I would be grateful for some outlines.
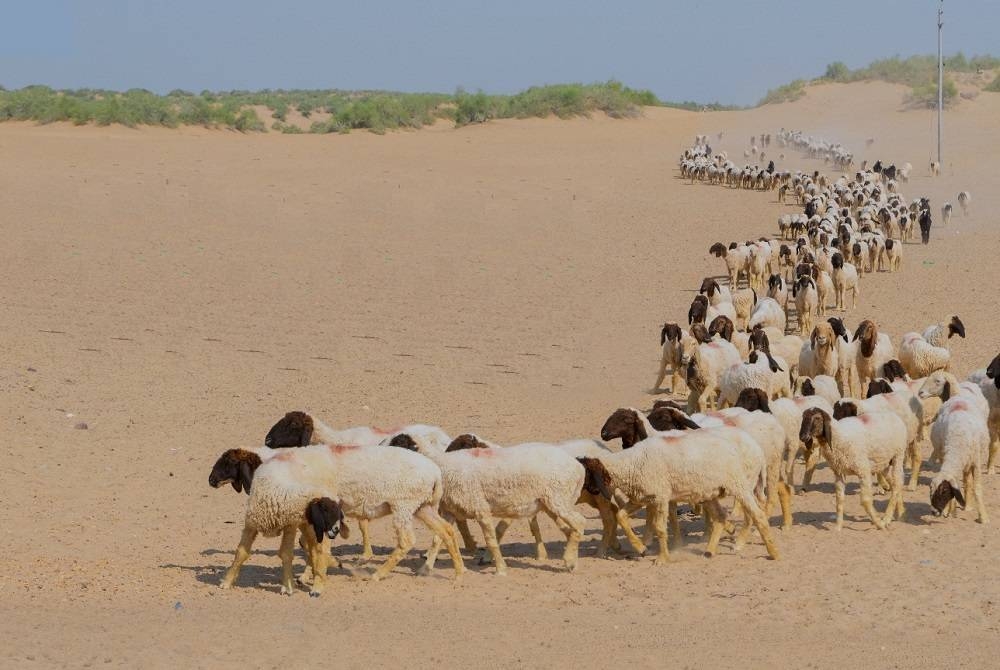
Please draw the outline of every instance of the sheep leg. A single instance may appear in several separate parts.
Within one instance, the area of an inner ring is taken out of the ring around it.
[[[739,530],[735,535],[733,548],[736,552],[740,551],[745,547],[752,529],[752,520],[749,512],[737,499],[734,503],[733,515],[741,514],[743,518],[743,523]]]
[[[370,577],[370,581],[378,581],[386,577],[407,554],[414,544],[414,536],[411,519],[402,517],[398,513],[394,515],[394,526],[396,531],[397,541],[397,545],[385,561]]]
[[[654,561],[654,565],[661,565],[666,564],[669,560],[668,540],[665,520],[666,514],[663,504],[658,501],[649,506],[652,508],[652,521],[658,544],[658,554]]]
[[[313,580],[310,591],[310,597],[317,597],[324,591],[327,581],[327,571],[330,554],[329,540],[323,537],[317,540],[312,532],[303,530],[303,534],[306,538],[306,555],[313,568]],[[306,535],[307,531],[311,534]]]
[[[724,523],[726,516],[725,512],[717,500],[709,500],[704,503],[710,522],[710,533],[705,553],[705,557],[713,557],[717,552],[718,544],[724,529]]]
[[[464,562],[458,547],[457,540],[452,526],[436,513],[432,507],[425,505],[416,511],[414,516],[428,527],[434,534],[432,551],[435,544],[438,548],[432,553],[435,560],[442,542],[443,542],[452,560],[457,578],[465,571]],[[433,566],[430,552],[425,565],[428,573]]]
[[[757,529],[764,543],[769,556],[774,560],[779,560],[780,556],[772,538],[769,525],[762,509],[752,495],[750,496],[740,496],[743,498],[740,503],[743,508],[745,513],[748,514],[754,525]]]
[[[615,514],[618,525],[622,528],[628,541],[635,552],[639,555],[644,555],[646,550],[646,545],[635,534],[631,527],[628,515],[625,508],[619,508]]]
[[[610,501],[606,500],[599,495],[592,503],[598,509],[602,523],[602,538],[595,555],[599,558],[606,558],[608,551],[621,555],[621,550],[619,546],[616,534],[617,526],[614,513]]]
[[[666,371],[668,363],[668,357],[665,351],[661,359],[660,366],[658,372],[656,381],[650,391],[651,394],[655,394],[659,392],[662,386],[661,386],[666,376]],[[676,389],[676,387],[671,389],[673,393]]]
[[[529,527],[530,529],[536,544],[536,558],[539,560],[547,560],[548,558],[546,547],[542,539],[536,515],[531,517],[529,521]],[[498,541],[500,539],[498,535]]]
[[[791,507],[791,490],[788,484],[783,481],[779,481],[776,486],[778,498],[782,513],[782,530],[790,530],[793,522]]]
[[[971,474],[972,482],[972,490],[976,499],[977,519],[981,524],[988,524],[989,520],[982,493],[982,478],[981,465],[977,465]],[[967,486],[967,491],[970,489]]]
[[[579,544],[585,523],[584,518],[573,508],[563,508],[559,506],[552,506],[546,504],[545,511],[565,534],[567,539],[563,558],[566,569],[570,572],[574,571],[578,563]]]
[[[483,533],[489,551],[491,555],[496,568],[496,574],[502,576],[507,574],[507,569],[506,564],[500,550],[493,523],[491,517],[486,517],[477,519]]]
[[[836,515],[835,530],[839,531],[842,530],[843,524],[844,501],[845,495],[845,481],[840,475],[836,475],[835,483],[836,511]]]
[[[239,574],[242,564],[246,561],[249,556],[252,545],[257,535],[257,531],[245,526],[242,532],[241,538],[235,553],[234,559],[232,565],[227,571],[219,587],[225,589],[231,589]]]
[[[819,450],[814,448],[814,449],[808,451],[806,456],[805,469],[802,482],[802,489],[805,490],[810,484],[818,462],[819,456]]]
[[[297,528],[293,526],[289,528],[284,529],[278,554],[282,562],[282,577],[280,591],[282,595],[292,595],[294,591],[293,572],[292,567],[294,552],[295,539]]]
[[[468,553],[474,553],[477,549],[477,543],[470,531],[467,520],[462,519],[455,522],[463,541],[464,547]]]
[[[860,494],[861,504],[864,509],[877,529],[881,530],[885,529],[886,525],[878,516],[874,507],[872,489],[872,476],[870,472],[863,471],[860,476],[861,481]]]
[[[670,536],[672,540],[674,548],[682,546],[683,542],[683,537],[680,526],[677,510],[678,506],[676,501],[671,501],[668,505],[668,519],[670,527]]]
[[[312,558],[307,541],[305,525],[301,525],[300,528],[299,546],[302,550],[306,561],[306,567],[296,580],[299,585],[307,586],[313,581],[313,569]]]
[[[1000,451],[1000,430],[997,430],[995,427],[991,427],[990,431],[991,435],[991,441],[989,449],[989,454],[986,469],[986,474],[992,474],[998,451]]]
[[[369,520],[365,518],[360,518],[358,521],[360,531],[362,538],[363,549],[359,560],[366,561],[373,559],[374,555],[370,539],[369,526]]]
[[[909,481],[906,487],[906,491],[915,491],[917,487],[921,465],[921,457],[918,444],[915,441],[910,444],[908,449],[910,458],[910,467],[911,469]]]

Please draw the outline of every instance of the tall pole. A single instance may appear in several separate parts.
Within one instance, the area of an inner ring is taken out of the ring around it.
[[[938,115],[937,120],[938,124],[937,141],[937,161],[940,167],[942,160],[942,151],[941,147],[942,139],[943,94],[943,63],[942,40],[943,16],[943,0],[940,0],[937,25],[938,27]]]

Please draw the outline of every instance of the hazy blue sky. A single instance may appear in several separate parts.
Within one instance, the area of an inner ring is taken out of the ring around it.
[[[253,0],[27,0],[5,3],[0,15],[0,83],[11,88],[39,82],[57,87],[149,88],[156,91],[249,88],[368,88],[450,92],[458,87],[508,93],[536,84],[618,78],[631,86],[650,88],[663,99],[753,103],[769,88],[795,78],[821,75],[827,63],[839,59],[854,67],[894,54],[930,53],[936,51],[935,0],[807,0],[803,2],[743,0],[688,1],[638,0],[617,2],[581,0],[464,0],[460,2],[298,0],[291,3]],[[968,55],[999,50],[1000,0],[946,0],[945,53],[963,50]]]

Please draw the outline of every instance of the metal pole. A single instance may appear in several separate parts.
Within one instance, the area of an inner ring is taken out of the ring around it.
[[[940,0],[938,15],[938,102],[938,116],[937,120],[938,124],[937,141],[937,160],[940,167],[942,160],[942,151],[941,147],[942,139],[943,94],[943,63],[942,40],[943,16],[943,0]]]

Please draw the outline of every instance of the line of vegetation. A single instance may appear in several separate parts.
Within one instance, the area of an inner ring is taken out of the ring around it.
[[[823,76],[811,81],[800,79],[768,91],[757,105],[763,105],[794,101],[804,96],[807,84],[829,81],[846,83],[877,80],[909,86],[911,90],[906,101],[913,106],[935,106],[937,101],[937,57],[933,55],[917,55],[904,58],[898,56],[877,60],[865,67],[852,70],[845,63],[838,61],[829,64]],[[944,59],[944,76],[943,96],[946,103],[958,98],[958,88],[951,74],[957,73],[970,74],[1000,69],[1000,58],[987,55],[978,55],[968,59],[961,51]],[[984,89],[1000,91],[1000,76],[993,82]]]
[[[302,90],[227,91],[194,93],[178,89],[162,96],[141,88],[121,92],[99,89],[53,89],[39,84],[12,91],[0,88],[0,122],[10,120],[106,125],[119,124],[131,127],[146,125],[173,127],[185,125],[235,129],[243,132],[320,133],[344,133],[363,128],[378,133],[401,128],[419,128],[444,118],[460,126],[496,119],[557,116],[567,118],[601,112],[618,119],[640,115],[642,106],[666,106],[691,110],[737,109],[715,103],[706,105],[688,101],[679,103],[662,102],[650,91],[630,88],[615,80],[596,84],[565,84],[533,87],[513,95],[491,95],[481,92],[472,93],[459,89],[454,95],[431,93],[403,93],[380,91]],[[270,113],[270,119],[261,119],[257,112]],[[290,118],[293,111],[300,116],[296,119]],[[303,119],[310,123],[306,130]]]

